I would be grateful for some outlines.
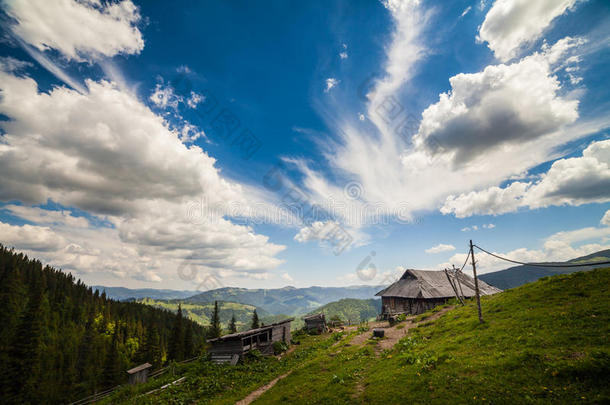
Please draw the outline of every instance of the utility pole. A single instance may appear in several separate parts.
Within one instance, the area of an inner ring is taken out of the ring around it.
[[[471,255],[473,271],[475,284],[475,291],[478,309],[478,315],[480,323],[484,323],[481,310],[480,295],[476,270],[475,259],[472,240],[470,240],[470,255]]]

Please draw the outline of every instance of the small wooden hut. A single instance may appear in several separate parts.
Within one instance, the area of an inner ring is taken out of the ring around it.
[[[231,361],[236,354],[241,360],[245,354],[251,350],[256,349],[264,354],[273,355],[273,343],[281,341],[289,344],[291,340],[291,334],[290,327],[294,318],[291,318],[258,328],[222,336],[219,338],[211,339],[207,341],[212,346],[207,350],[211,355],[212,361],[217,362]]]
[[[382,297],[382,312],[381,316],[383,319],[395,314],[419,314],[445,303],[450,299],[456,297],[455,287],[460,295],[467,298],[475,296],[475,290],[474,279],[460,272],[456,276],[451,276],[452,280],[450,283],[447,273],[440,271],[416,270],[408,268],[398,281],[376,294]],[[478,279],[480,295],[490,295],[502,291]]]
[[[152,366],[150,363],[145,363],[126,371],[129,375],[129,384],[133,384],[144,383],[147,381],[149,370]]]
[[[325,315],[322,313],[318,313],[316,314],[310,315],[303,318],[306,328],[308,332],[312,331],[316,331],[320,334],[326,330],[326,324]]]

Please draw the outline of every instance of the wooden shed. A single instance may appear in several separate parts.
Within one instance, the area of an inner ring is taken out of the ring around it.
[[[307,331],[316,331],[320,334],[326,330],[326,325],[325,314],[321,313],[311,315],[303,317]]]
[[[382,297],[382,318],[386,318],[391,315],[398,314],[419,314],[445,303],[450,299],[455,297],[455,291],[444,271],[419,270],[407,269],[398,281],[375,295]],[[475,296],[474,279],[460,272],[451,278],[460,294],[467,298]],[[479,279],[478,282],[481,295],[490,295],[503,291],[485,283]]]
[[[145,363],[126,371],[129,375],[129,384],[146,383],[150,369],[153,366],[149,363]]]
[[[218,338],[207,340],[212,346],[207,350],[211,355],[212,361],[219,362],[224,362],[236,355],[241,359],[249,350],[258,349],[261,353],[271,355],[273,354],[273,343],[280,341],[290,344],[291,338],[290,326],[294,318],[291,318],[259,328],[222,336]]]

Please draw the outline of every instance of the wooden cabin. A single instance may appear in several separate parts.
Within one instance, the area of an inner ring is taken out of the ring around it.
[[[236,354],[241,360],[245,354],[251,350],[256,349],[264,354],[273,355],[273,343],[282,341],[289,345],[291,338],[291,323],[295,318],[291,318],[258,328],[222,336],[219,338],[211,339],[206,341],[212,345],[208,350],[212,357],[212,361],[219,362],[231,361]]]
[[[415,270],[408,268],[398,281],[376,294],[382,298],[382,309],[381,318],[385,319],[389,316],[396,314],[419,314],[445,303],[450,299],[456,297],[455,288],[461,296],[467,298],[475,296],[475,287],[473,278],[460,272],[456,275],[449,276],[443,271]],[[490,295],[502,291],[478,279],[480,295]]]
[[[129,375],[129,384],[133,384],[146,383],[150,369],[153,366],[149,363],[145,363],[126,371]]]
[[[325,316],[322,312],[304,317],[305,326],[308,332],[312,331],[316,331],[320,334],[326,330],[326,323]]]

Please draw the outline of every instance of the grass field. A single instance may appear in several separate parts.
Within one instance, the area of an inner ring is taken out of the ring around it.
[[[114,402],[145,403],[232,403],[287,371],[291,373],[262,395],[254,403],[361,403],[384,404],[425,403],[609,403],[610,348],[608,342],[610,319],[610,268],[548,278],[492,296],[484,297],[482,301],[485,323],[479,324],[474,303],[453,309],[434,321],[427,320],[437,309],[417,318],[418,324],[390,350],[379,350],[378,341],[366,338],[371,332],[363,328],[341,334],[300,337],[301,343],[293,353],[279,360],[272,358],[256,360],[234,367],[213,365],[203,359],[177,373],[187,377],[184,384],[169,388],[161,393],[133,399],[135,392],[124,391]],[[140,392],[162,382],[155,382],[136,389]],[[353,337],[358,334],[368,334],[362,339]]]

